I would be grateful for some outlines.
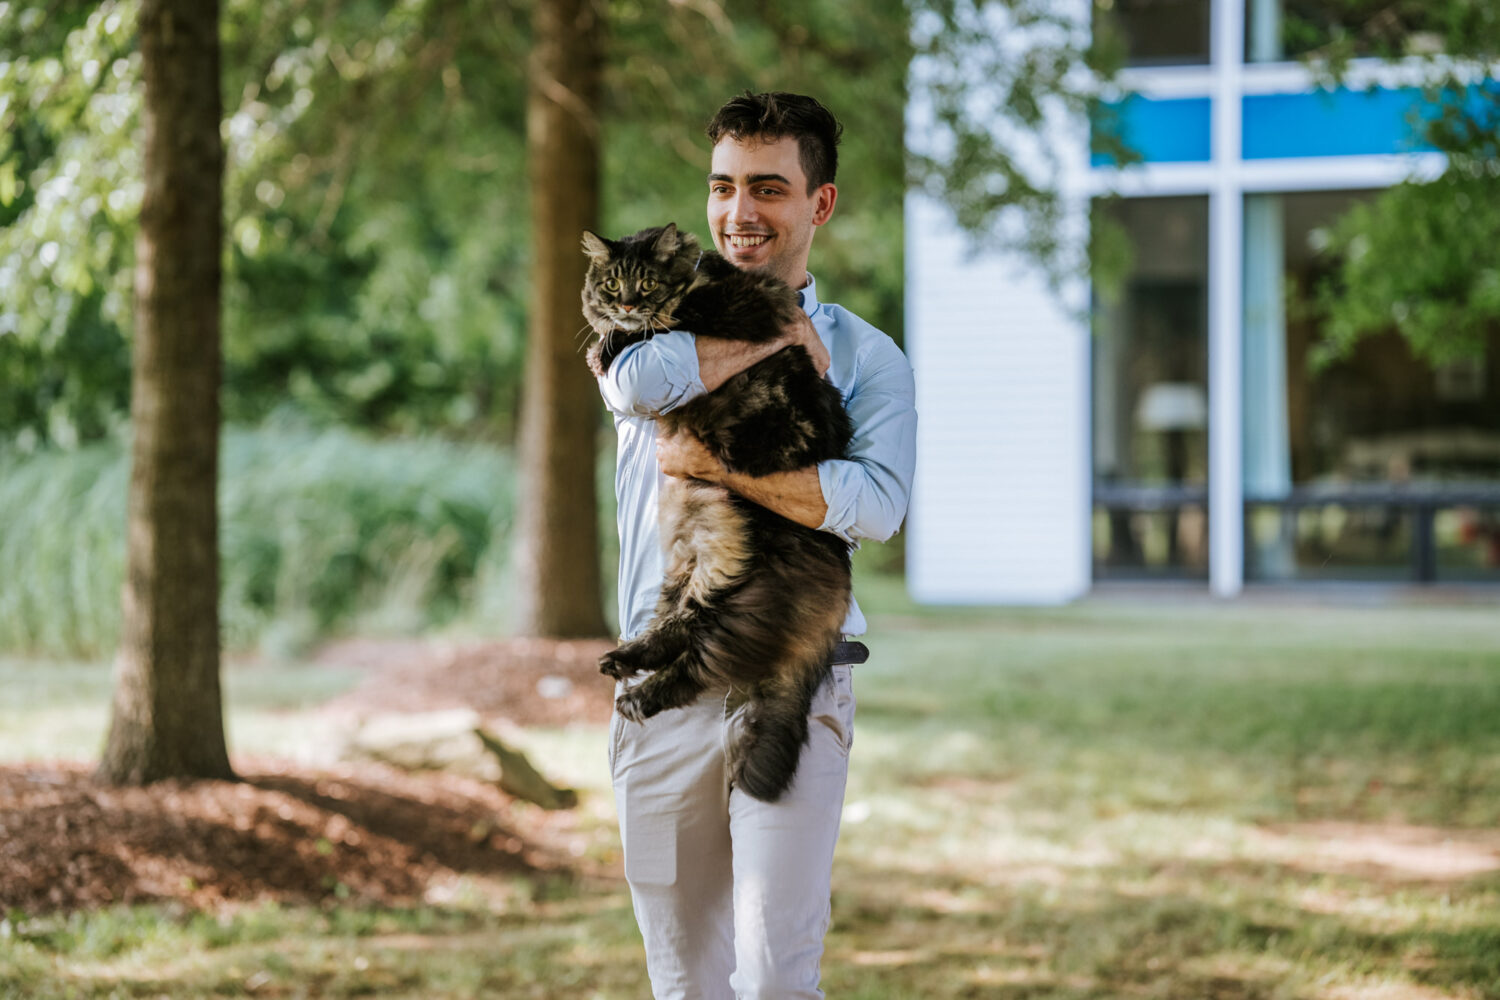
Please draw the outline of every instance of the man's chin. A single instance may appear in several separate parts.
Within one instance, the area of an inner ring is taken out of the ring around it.
[[[722,255],[737,268],[748,272],[767,273],[774,273],[774,258],[768,254],[734,252],[731,247],[731,252]]]

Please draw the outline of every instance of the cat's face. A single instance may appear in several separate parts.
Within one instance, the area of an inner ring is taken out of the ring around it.
[[[582,240],[590,263],[583,291],[583,311],[591,326],[603,337],[615,331],[642,332],[670,329],[675,321],[673,313],[694,282],[696,265],[701,255],[697,241],[691,234],[681,233],[672,225],[642,231],[618,240],[607,240],[586,231]]]

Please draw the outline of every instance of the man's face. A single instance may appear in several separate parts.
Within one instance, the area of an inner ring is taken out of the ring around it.
[[[806,176],[801,167],[797,139],[786,137],[768,142],[755,139],[739,140],[726,136],[717,143],[712,154],[707,214],[715,246],[724,257],[740,268],[771,273],[796,289],[806,285],[807,263],[815,229],[825,223],[832,214],[838,191],[833,184],[824,184],[809,193]]]

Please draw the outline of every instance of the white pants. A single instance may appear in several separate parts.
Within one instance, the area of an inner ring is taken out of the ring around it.
[[[830,881],[853,734],[854,699],[849,665],[838,665],[813,698],[808,743],[803,749],[794,781],[780,801],[768,805],[728,786],[724,751],[740,723],[742,711],[732,693],[708,693],[689,706],[664,712],[639,725],[614,716],[610,736],[610,764],[635,915],[645,941],[649,975],[656,1000],[698,1000],[819,998],[820,961],[830,917]]]

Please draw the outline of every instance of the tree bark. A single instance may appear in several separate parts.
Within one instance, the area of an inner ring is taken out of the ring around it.
[[[534,44],[528,69],[527,154],[532,207],[533,286],[522,406],[520,503],[516,557],[518,592],[517,626],[523,634],[564,638],[604,636],[594,465],[600,406],[597,390],[578,349],[583,322],[579,297],[587,263],[580,249],[581,230],[597,225],[599,194],[599,100],[602,53],[603,6],[598,0],[538,0],[534,14]]]
[[[217,486],[221,366],[220,315],[223,162],[217,0],[142,0],[139,23],[144,89],[142,113],[145,186],[136,251],[132,400],[133,443],[127,517],[127,569],[111,725],[97,776],[109,784],[142,784],[166,778],[233,778],[224,735],[220,678]]]

